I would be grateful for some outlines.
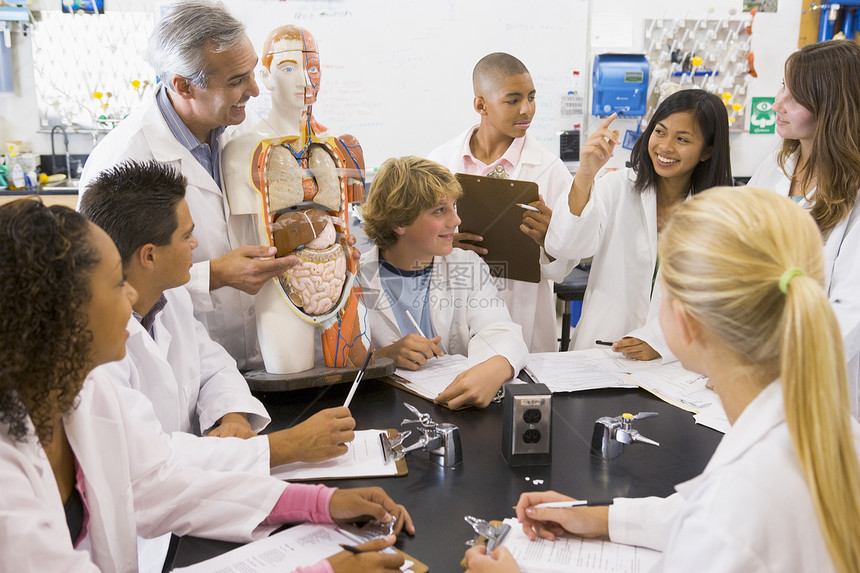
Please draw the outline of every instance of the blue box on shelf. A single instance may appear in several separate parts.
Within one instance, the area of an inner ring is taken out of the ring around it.
[[[641,116],[645,115],[649,76],[649,64],[644,54],[608,54],[595,55],[592,73],[592,115],[605,117],[617,112],[619,116]]]

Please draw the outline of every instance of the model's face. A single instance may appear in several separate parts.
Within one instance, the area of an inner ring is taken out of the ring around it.
[[[783,85],[778,91],[774,103],[773,108],[776,114],[776,129],[778,134],[785,139],[811,143],[814,136],[817,121],[813,113],[795,100],[787,86]]]
[[[648,152],[656,173],[663,178],[691,178],[692,172],[699,163],[709,158],[711,151],[701,134],[695,115],[691,112],[679,112],[668,116],[657,123],[648,141]]]
[[[486,123],[499,133],[511,138],[518,138],[524,136],[535,114],[535,89],[530,74],[524,73],[507,77],[495,90],[490,90],[489,95],[480,96],[476,104],[479,108],[479,112],[486,117]]]
[[[112,240],[101,228],[90,224],[90,239],[99,253],[100,261],[90,276],[90,285],[91,299],[84,305],[83,310],[88,319],[88,329],[92,336],[90,348],[91,367],[122,359],[126,354],[125,344],[129,334],[126,329],[131,313],[133,304],[137,301],[137,292],[125,279],[120,256]]]
[[[453,238],[456,227],[461,223],[455,208],[455,200],[451,197],[446,197],[442,202],[431,208],[423,210],[412,224],[402,227],[396,227],[395,232],[401,237],[397,240],[414,255],[417,261],[426,261],[435,256],[445,256],[451,253],[453,246]]]
[[[155,256],[159,276],[164,278],[163,289],[178,287],[190,281],[190,271],[192,264],[192,252],[199,245],[193,234],[194,225],[186,199],[182,199],[176,206],[177,228],[173,233],[169,245],[155,246],[153,250]]]
[[[245,38],[242,44],[230,50],[218,53],[207,48],[204,60],[205,69],[210,70],[209,82],[206,88],[192,87],[195,116],[200,124],[211,130],[221,126],[238,125],[245,119],[245,106],[249,99],[259,94],[259,89],[254,78],[254,71],[257,61],[257,56],[249,39]]]
[[[274,100],[275,98],[278,106],[284,108],[292,110],[299,110],[304,108],[306,104],[306,93],[308,86],[308,78],[304,71],[304,54],[299,50],[294,51],[280,52],[274,55],[268,74],[270,78],[270,86]]]
[[[306,76],[306,81],[305,104],[309,105],[315,103],[320,88],[321,76],[321,70],[318,52],[314,51],[306,51],[304,54],[304,69]]]

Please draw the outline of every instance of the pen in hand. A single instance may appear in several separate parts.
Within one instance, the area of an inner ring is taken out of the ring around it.
[[[427,339],[428,338],[420,327],[418,323],[407,308],[404,311],[407,317],[414,327],[419,335],[423,338]],[[438,358],[434,352],[434,358]]]
[[[519,203],[515,204],[523,209],[536,212],[540,212],[541,211],[537,208],[530,205]]]
[[[613,504],[613,500],[582,500],[558,502],[539,503],[531,507],[536,509],[547,508],[569,508],[585,506],[607,506]]]
[[[351,553],[355,554],[359,554],[364,553],[364,551],[354,546],[349,545],[345,544],[339,544],[341,548]]]
[[[595,344],[599,345],[608,346],[612,346],[614,343],[610,341],[597,340],[596,339]]]

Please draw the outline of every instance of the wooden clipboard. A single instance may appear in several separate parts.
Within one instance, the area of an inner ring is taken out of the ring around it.
[[[291,482],[318,482],[323,480],[328,481],[351,479],[382,478],[401,477],[408,474],[407,459],[403,458],[395,462],[396,472],[394,475],[353,475],[345,476],[323,477],[295,478],[288,479]],[[381,430],[386,432],[389,438],[396,435],[398,430],[389,428]]]
[[[488,250],[488,254],[483,257],[494,276],[535,283],[540,282],[540,246],[530,237],[520,231],[524,210],[516,204],[528,204],[539,199],[539,187],[535,182],[479,176],[456,173],[456,177],[463,188],[463,196],[457,201],[457,211],[461,221],[458,231],[479,234],[485,239],[479,244]]]
[[[426,573],[429,571],[429,567],[424,563],[419,561],[410,555],[400,550],[395,548],[398,553],[404,556],[404,559],[414,562],[410,569],[413,573]]]

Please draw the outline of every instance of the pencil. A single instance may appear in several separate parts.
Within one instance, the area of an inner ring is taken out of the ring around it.
[[[367,351],[365,358],[357,373],[344,404],[344,407],[348,407],[367,368],[371,359],[372,353],[372,345]]]
[[[419,335],[427,340],[427,337],[422,330],[417,322],[407,308],[404,311],[407,317],[410,321],[416,330]],[[433,358],[438,358],[434,352]]]
[[[414,327],[419,335],[424,338],[428,338],[427,337],[422,330],[417,322],[407,308],[405,311],[404,311],[407,317]]]

